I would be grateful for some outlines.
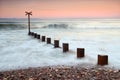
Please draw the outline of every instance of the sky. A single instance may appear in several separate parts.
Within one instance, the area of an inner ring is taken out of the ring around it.
[[[0,18],[25,18],[25,11],[32,11],[32,17],[35,18],[120,18],[120,0],[0,0]]]

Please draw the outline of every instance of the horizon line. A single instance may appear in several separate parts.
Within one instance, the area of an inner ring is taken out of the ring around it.
[[[30,19],[120,19],[120,17],[116,18],[38,18],[34,17]],[[1,19],[26,19],[28,17],[24,18],[26,17],[22,18],[24,17],[20,18],[16,18],[12,17],[14,18],[4,17],[6,18],[0,18]]]

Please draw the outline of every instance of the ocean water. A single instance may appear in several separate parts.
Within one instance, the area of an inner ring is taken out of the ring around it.
[[[36,32],[41,35],[43,35],[52,39],[52,44],[54,40],[60,40],[60,46],[62,47],[62,43],[69,43],[69,52],[65,53],[62,52],[62,48],[58,48],[54,48],[54,46],[50,44],[46,44],[46,42],[42,42],[32,37],[27,35],[28,34],[27,25],[27,19],[0,19],[0,71],[5,70],[18,69],[22,68],[35,67],[47,66],[60,65],[67,65],[86,64],[95,66],[97,63],[97,58],[98,54],[101,54],[108,55],[109,61],[109,65],[106,66],[109,67],[113,67],[119,69],[120,69],[120,19],[32,19],[31,22],[31,30],[32,32]],[[76,49],[79,48],[85,48],[85,57],[81,59],[77,59],[76,56]]]

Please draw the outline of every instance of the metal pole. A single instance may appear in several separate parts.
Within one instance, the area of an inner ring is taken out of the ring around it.
[[[24,15],[28,15],[28,35],[30,35],[31,34],[30,29],[30,15],[32,15],[32,12],[29,12],[25,11],[26,14]]]
[[[30,33],[30,14],[28,14],[28,33]]]

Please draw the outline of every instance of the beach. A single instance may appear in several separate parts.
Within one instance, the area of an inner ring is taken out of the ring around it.
[[[120,70],[116,69],[109,68],[101,66],[92,67],[86,68],[88,67],[80,67],[80,65],[76,66],[66,66],[62,65],[60,66],[52,66],[40,67],[34,68],[22,69],[16,70],[6,71],[0,72],[0,80],[120,80]]]

